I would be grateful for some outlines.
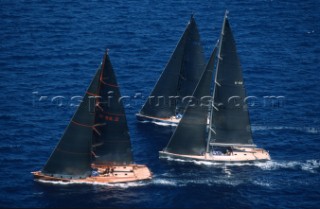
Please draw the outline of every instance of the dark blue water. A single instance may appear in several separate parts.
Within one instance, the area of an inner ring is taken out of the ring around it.
[[[260,0],[254,1],[208,1],[183,0],[167,1],[145,0],[117,1],[18,1],[0,0],[0,83],[1,96],[0,111],[0,150],[1,154],[0,207],[102,207],[167,208],[171,207],[200,208],[318,208],[320,203],[320,54],[320,4],[318,0],[295,1]],[[234,33],[244,73],[248,95],[253,96],[250,105],[250,111],[255,144],[270,151],[272,161],[266,163],[225,165],[158,160],[158,153],[168,142],[173,128],[136,123],[135,114],[141,107],[167,62],[186,26],[191,14],[195,14],[207,59],[220,33],[225,8],[230,11],[229,19]],[[135,161],[148,165],[155,175],[152,181],[141,183],[120,184],[112,186],[94,185],[51,185],[34,182],[30,172],[42,168],[61,136],[102,59],[106,47],[110,49],[109,54],[117,75],[122,94],[127,97],[125,102]]]

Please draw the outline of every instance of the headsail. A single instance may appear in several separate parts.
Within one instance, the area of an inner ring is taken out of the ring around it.
[[[212,118],[212,126],[213,132],[211,142],[218,144],[253,144],[249,117],[248,108],[245,101],[246,95],[242,71],[238,55],[237,54],[235,41],[233,36],[227,16],[227,11],[224,19],[221,33],[217,67],[214,91],[214,100]]]
[[[125,112],[121,99],[121,96],[118,85],[108,53],[106,51],[101,67],[102,71],[101,71],[99,91],[99,96],[96,101],[95,131],[93,133],[93,151],[96,156],[93,162],[100,165],[113,164],[130,164],[133,160],[131,149],[131,143],[127,123]]]
[[[212,94],[210,93],[216,54],[217,52],[217,48],[216,46],[212,53],[208,63],[203,73],[193,94],[193,100],[187,107],[180,122],[172,136],[167,146],[164,151],[177,154],[194,155],[201,155],[205,152],[206,148],[206,132],[208,113],[209,107],[211,103],[207,98]]]
[[[183,112],[185,104],[181,104],[177,98],[177,97],[182,98],[186,96],[191,96],[204,70],[205,66],[205,58],[203,48],[201,44],[200,37],[194,17],[192,16],[189,23],[177,45],[169,61],[156,84],[152,92],[142,108],[140,112],[141,114],[160,118],[168,118],[176,114],[177,102],[182,110]]]
[[[82,101],[74,115],[71,120],[58,144],[45,165],[42,172],[46,174],[58,177],[69,178],[85,178],[91,174],[91,146],[92,132],[94,123],[94,119],[95,115],[94,110],[90,104],[90,98],[94,95],[98,95],[98,88],[101,69],[98,69],[93,80],[90,85]]]

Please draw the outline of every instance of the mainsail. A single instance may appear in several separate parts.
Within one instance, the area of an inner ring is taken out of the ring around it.
[[[239,59],[237,55],[235,43],[227,17],[226,11],[218,47],[217,45],[212,54],[204,72],[193,94],[194,100],[189,103],[178,125],[169,141],[167,146],[159,153],[159,158],[187,159],[199,161],[220,162],[243,162],[266,161],[271,159],[269,153],[265,150],[261,148],[256,148],[252,141],[252,137],[247,104],[245,102],[246,94]],[[212,82],[213,69],[215,64],[217,65],[215,74],[213,95],[208,105],[198,105],[203,103],[198,100],[203,101],[203,97],[210,94],[210,86]],[[218,54],[216,64],[215,61],[216,54]],[[206,122],[209,118],[209,124]]]
[[[58,144],[51,155],[44,167],[42,173],[53,176],[57,177],[70,178],[85,178],[91,174],[91,152],[92,128],[94,124],[94,117],[95,119],[94,109],[90,105],[90,100],[93,95],[97,95],[98,93],[99,80],[101,72],[101,68],[97,70],[94,78],[91,83],[82,101],[74,115],[71,120]]]
[[[205,152],[206,148],[206,133],[207,122],[209,107],[211,103],[208,98],[211,94],[211,87],[213,76],[213,72],[217,50],[216,46],[212,53],[208,63],[195,90],[193,94],[193,99],[186,108],[182,118],[171,138],[167,146],[164,151],[172,153],[190,155],[201,155]]]
[[[88,177],[91,173],[91,162],[97,165],[124,164],[130,164],[133,160],[131,149],[131,145],[124,108],[120,99],[121,97],[115,75],[107,52],[106,51],[103,61],[89,87],[82,101],[70,122],[58,144],[41,172],[47,175],[62,178],[83,178]]]
[[[211,140],[215,145],[224,144],[242,144],[253,145],[248,109],[247,105],[245,101],[246,95],[242,71],[238,55],[237,54],[235,42],[226,13],[223,23],[220,41],[216,74],[214,90],[214,100],[212,116],[212,126],[213,132],[211,136]]]
[[[203,48],[201,44],[200,37],[194,17],[192,16],[189,23],[177,45],[170,59],[153,90],[149,97],[140,111],[140,114],[161,118],[168,118],[176,114],[180,110],[175,110],[179,107],[183,113],[186,104],[181,102],[181,98],[187,96],[191,96],[205,68],[205,58]]]
[[[124,107],[123,106],[119,89],[113,69],[108,55],[106,52],[101,67],[102,71],[100,77],[99,96],[96,101],[95,131],[93,133],[93,151],[95,155],[93,162],[99,165],[118,164],[130,164],[133,160],[131,149],[131,143],[127,123]]]

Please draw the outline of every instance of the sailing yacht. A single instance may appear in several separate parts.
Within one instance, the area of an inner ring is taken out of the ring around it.
[[[188,99],[192,94],[205,68],[205,57],[198,30],[193,14],[172,55],[160,77],[142,108],[136,115],[138,121],[155,123],[159,125],[170,125],[175,126],[178,124],[185,109]]]
[[[200,96],[209,93],[212,80],[214,66],[216,61],[216,72],[214,80],[213,100],[209,107],[201,104],[197,105],[187,106],[184,114],[181,120],[167,145],[163,150],[159,152],[160,158],[172,158],[216,162],[242,162],[265,161],[270,160],[270,156],[268,152],[261,148],[257,148],[253,142],[249,117],[248,107],[245,101],[246,93],[239,58],[236,51],[236,46],[229,22],[226,11],[223,23],[218,49],[215,46],[205,70],[192,96],[199,101]],[[209,114],[209,126],[207,126],[207,118]]]
[[[108,52],[106,52],[102,62],[85,94],[82,102],[73,116],[62,137],[41,171],[32,172],[36,181],[83,183],[91,184],[96,183],[112,183],[127,182],[151,179],[152,175],[149,169],[144,165],[138,165],[133,163],[133,159],[130,139],[125,112],[123,105],[119,99],[121,96],[114,72],[109,57]],[[108,97],[110,92],[113,92],[113,98]]]

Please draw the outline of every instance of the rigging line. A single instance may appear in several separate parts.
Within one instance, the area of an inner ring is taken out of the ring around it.
[[[105,143],[102,142],[98,142],[100,143],[95,143],[91,145],[93,148],[100,146],[101,146]]]
[[[98,97],[102,97],[100,95],[92,93],[87,91],[86,93],[89,95]]]
[[[94,126],[91,126],[83,124],[78,123],[72,120],[71,121],[71,122],[77,125],[89,128],[92,128]]]
[[[121,116],[125,116],[125,114],[118,113],[114,113],[106,112],[99,104],[101,103],[99,102],[96,106],[104,113],[108,115]]]
[[[182,80],[186,80],[186,77],[183,75],[181,74],[179,75]]]
[[[213,130],[211,126],[210,129],[215,135],[216,133],[214,129]]]
[[[92,128],[100,137],[101,135],[101,133],[97,130],[95,126],[93,126]]]
[[[99,123],[101,124],[98,123],[96,124],[94,124],[93,127],[95,127],[107,125],[106,123]]]
[[[103,108],[100,106],[100,102],[96,104],[96,108],[97,106],[100,110],[100,111],[104,112]]]
[[[108,86],[114,87],[118,88],[118,85],[107,83],[102,80],[104,79],[100,79],[100,82]]]
[[[216,111],[220,111],[219,110],[214,104],[212,105]]]

